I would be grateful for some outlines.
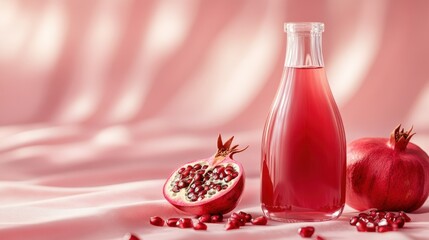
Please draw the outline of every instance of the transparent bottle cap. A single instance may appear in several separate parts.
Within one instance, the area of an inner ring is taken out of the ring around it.
[[[324,31],[324,23],[318,22],[292,22],[288,23],[285,23],[284,26],[284,31],[287,32],[291,33],[294,32],[310,32],[319,33]]]

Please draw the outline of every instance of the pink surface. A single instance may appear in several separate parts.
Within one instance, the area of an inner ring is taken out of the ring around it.
[[[412,141],[429,152],[429,75],[427,62],[429,35],[429,1],[336,1],[168,1],[0,1],[0,239],[119,239],[127,232],[135,232],[145,239],[300,239],[295,230],[306,223],[284,224],[270,221],[268,226],[246,227],[236,231],[225,232],[222,225],[209,225],[209,232],[152,227],[147,223],[151,215],[166,217],[179,215],[163,198],[161,189],[164,181],[175,167],[188,161],[211,155],[214,151],[217,134],[221,133],[226,137],[235,135],[237,143],[251,147],[236,157],[246,168],[247,183],[239,209],[259,215],[259,177],[260,143],[263,124],[280,79],[285,53],[284,21],[322,21],[326,24],[323,46],[328,78],[343,117],[348,141],[363,136],[387,136],[399,122],[407,128],[412,125],[417,133]],[[411,215],[414,221],[401,231],[382,234],[365,234],[356,232],[346,221],[355,211],[347,207],[342,217],[335,221],[313,223],[317,233],[329,239],[426,239],[429,234],[429,201],[422,208]]]

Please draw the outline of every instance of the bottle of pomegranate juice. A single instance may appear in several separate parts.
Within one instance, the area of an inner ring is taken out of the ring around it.
[[[285,23],[285,30],[287,37],[287,47],[284,71],[278,91],[266,121],[262,142],[261,177],[261,203],[264,214],[271,219],[285,222],[330,220],[339,217],[342,212],[345,202],[346,146],[344,130],[340,114],[330,89],[325,72],[322,53],[322,33],[324,29],[324,23]]]

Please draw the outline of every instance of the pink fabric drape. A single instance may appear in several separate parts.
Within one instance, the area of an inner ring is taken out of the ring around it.
[[[161,188],[171,171],[182,163],[211,155],[215,150],[217,133],[228,137],[234,135],[238,144],[251,147],[235,158],[244,164],[248,181],[238,209],[262,215],[259,205],[259,172],[260,142],[263,125],[281,76],[285,52],[284,21],[322,21],[326,26],[323,41],[325,64],[332,90],[342,113],[348,141],[365,136],[387,136],[401,122],[405,128],[414,126],[416,133],[412,141],[429,152],[429,76],[427,58],[429,54],[429,2],[397,0],[366,1],[227,1],[170,0],[150,1],[87,1],[11,0],[0,3],[0,239],[120,239],[126,232],[134,232],[145,239],[300,239],[296,232],[301,223],[284,224],[273,222],[264,227],[246,227],[236,231],[225,232],[222,225],[209,225],[209,232],[152,227],[147,220],[152,215],[167,217],[180,215],[163,199]],[[340,220],[313,224],[318,234],[328,239],[426,239],[429,234],[429,202],[412,215],[413,221],[402,231],[383,234],[361,234],[347,224],[347,219],[356,212],[348,206]]]

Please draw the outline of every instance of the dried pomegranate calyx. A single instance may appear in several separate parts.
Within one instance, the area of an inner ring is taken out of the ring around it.
[[[390,144],[393,148],[401,151],[406,149],[407,146],[413,135],[414,137],[415,133],[411,133],[413,129],[413,127],[411,127],[406,133],[403,127],[401,130],[401,124],[399,124],[394,130],[391,134],[390,139]]]
[[[232,142],[234,138],[234,136],[233,136],[224,143],[223,144],[222,138],[220,133],[217,141],[217,145],[218,149],[215,155],[211,164],[212,165],[214,166],[221,162],[228,156],[232,159],[234,154],[241,152],[247,149],[249,147],[248,146],[242,149],[238,149],[239,145],[235,145],[231,147]]]

